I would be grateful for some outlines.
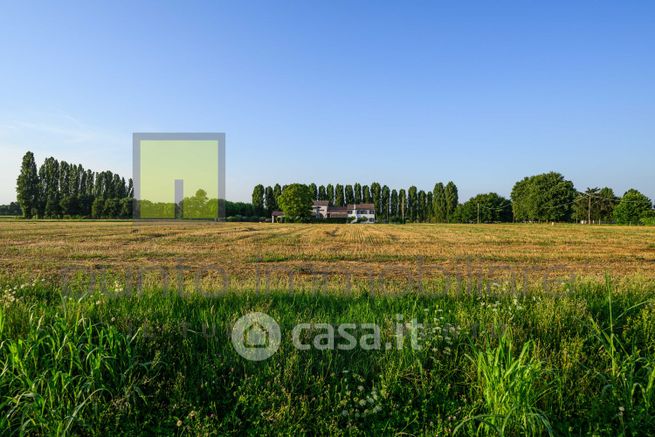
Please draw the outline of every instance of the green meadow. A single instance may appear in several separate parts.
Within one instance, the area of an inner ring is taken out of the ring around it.
[[[185,295],[154,289],[126,295],[99,293],[67,293],[42,281],[6,284],[0,307],[0,427],[3,435],[114,435],[161,434],[192,435],[261,434],[327,434],[484,435],[648,435],[655,432],[655,289],[650,284],[635,291],[614,288],[609,278],[605,285],[571,284],[559,293],[467,293],[465,289],[438,294],[411,292],[400,295],[377,296],[364,293],[347,296],[305,292],[231,293],[214,296]],[[303,344],[311,345],[310,350],[296,350],[290,332],[297,323],[349,323],[374,323],[380,327],[382,348],[367,351],[314,348],[312,337],[322,332],[319,328],[303,331]],[[236,353],[230,341],[230,329],[239,316],[252,311],[266,312],[278,322],[283,336],[279,350],[265,361],[247,361]],[[397,323],[406,327],[404,342],[398,347]],[[409,322],[414,319],[428,328],[420,330]]]

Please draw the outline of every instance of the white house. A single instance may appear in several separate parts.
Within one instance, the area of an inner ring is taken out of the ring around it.
[[[328,201],[314,201],[311,208],[312,214],[316,219],[341,218],[345,218],[350,223],[375,223],[375,209],[374,204],[366,203],[342,206],[331,206]],[[283,217],[282,211],[273,211],[271,219],[272,223],[278,221]]]
[[[374,204],[366,203],[362,204],[348,205],[347,208],[347,217],[353,220],[348,220],[352,223],[375,223],[375,209]]]
[[[342,207],[334,206],[329,205],[329,201],[314,201],[312,208],[313,215],[317,218],[347,218],[349,223],[375,223],[375,209],[374,204],[368,203],[346,205]]]
[[[333,206],[326,200],[315,200],[312,206],[312,214],[315,218],[319,219],[338,218],[347,219],[348,223],[375,223],[375,205],[371,203],[361,203],[353,205],[339,206]],[[275,223],[285,216],[281,211],[273,211],[271,218],[271,222]]]

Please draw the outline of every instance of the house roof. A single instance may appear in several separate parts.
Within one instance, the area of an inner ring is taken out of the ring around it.
[[[281,211],[273,211],[272,214],[273,217],[277,217],[282,216],[285,214]]]
[[[374,210],[375,208],[374,204],[372,203],[360,203],[362,204],[351,205],[353,204],[347,205],[347,207],[349,210],[357,209],[363,209]]]
[[[314,201],[313,202],[313,206],[327,206],[329,205],[329,201],[325,200],[316,200]]]

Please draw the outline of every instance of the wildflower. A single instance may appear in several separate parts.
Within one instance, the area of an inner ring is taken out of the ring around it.
[[[177,424],[176,422],[177,427],[181,427],[183,422],[182,421],[181,419],[178,419]]]

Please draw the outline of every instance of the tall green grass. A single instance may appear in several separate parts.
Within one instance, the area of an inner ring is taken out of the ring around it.
[[[350,295],[281,292],[225,294],[215,297],[169,294],[155,288],[132,296],[85,294],[73,297],[46,283],[4,283],[0,300],[0,435],[123,435],[166,434],[189,435],[263,434],[542,435],[651,435],[655,433],[655,290],[647,286],[637,289],[580,283],[563,294],[539,293],[458,294]],[[299,322],[352,323],[377,323],[382,329],[382,342],[396,342],[394,327],[400,313],[404,324],[414,319],[431,327],[420,335],[421,349],[411,349],[408,336],[401,350],[296,350],[291,343],[291,328]],[[231,327],[242,314],[261,310],[276,319],[282,330],[281,350],[264,362],[250,362],[237,355],[230,342]]]

